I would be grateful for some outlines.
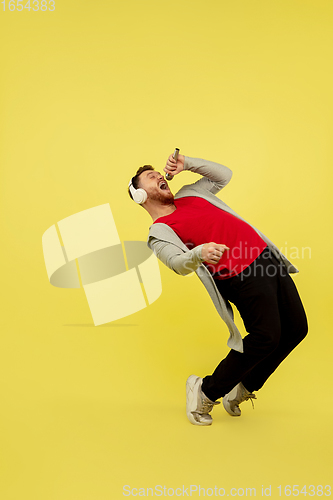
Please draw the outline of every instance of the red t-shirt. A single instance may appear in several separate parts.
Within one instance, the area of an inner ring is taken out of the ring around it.
[[[191,249],[201,244],[212,242],[228,246],[231,250],[225,250],[218,264],[203,263],[215,279],[225,279],[239,274],[257,258],[267,246],[265,242],[249,224],[226,211],[217,207],[203,198],[195,196],[189,196],[173,200],[177,209],[172,213],[157,219],[153,223],[164,223],[171,227],[187,247]]]

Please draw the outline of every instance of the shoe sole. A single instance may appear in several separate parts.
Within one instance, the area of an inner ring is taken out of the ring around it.
[[[204,422],[199,422],[195,420],[194,416],[191,411],[191,408],[193,408],[194,394],[192,389],[191,386],[195,381],[198,377],[194,375],[192,375],[187,379],[186,386],[186,413],[189,420],[193,425],[207,426],[212,424],[212,422],[202,423]]]

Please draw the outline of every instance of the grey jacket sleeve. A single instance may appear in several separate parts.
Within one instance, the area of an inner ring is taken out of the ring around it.
[[[214,194],[218,193],[221,189],[227,185],[231,179],[232,175],[232,171],[227,167],[221,164],[199,158],[195,158],[184,156],[184,170],[189,170],[204,176],[190,186],[197,187],[208,190]]]
[[[157,258],[162,261],[165,265],[178,274],[185,275],[192,273],[200,266],[203,261],[201,254],[202,244],[199,245],[190,250],[183,252],[175,245],[151,236],[149,239],[148,245],[153,251]]]

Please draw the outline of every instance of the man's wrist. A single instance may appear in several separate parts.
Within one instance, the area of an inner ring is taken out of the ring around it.
[[[188,170],[189,164],[188,157],[184,155],[184,159],[183,170]]]
[[[200,259],[201,262],[205,261],[205,259],[202,255],[202,249],[204,245],[205,244],[199,244],[201,245],[197,245],[194,250],[195,250],[196,255],[198,259]]]

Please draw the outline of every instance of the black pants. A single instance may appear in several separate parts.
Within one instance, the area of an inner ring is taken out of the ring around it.
[[[248,333],[243,339],[244,353],[233,350],[222,360],[213,373],[203,379],[202,389],[206,396],[213,401],[222,397],[241,381],[249,392],[258,391],[278,366],[301,341],[307,335],[308,327],[306,315],[299,295],[293,280],[282,263],[273,254],[268,247],[242,272],[234,277],[222,280],[214,280],[222,296],[236,306],[244,323],[245,328]]]

